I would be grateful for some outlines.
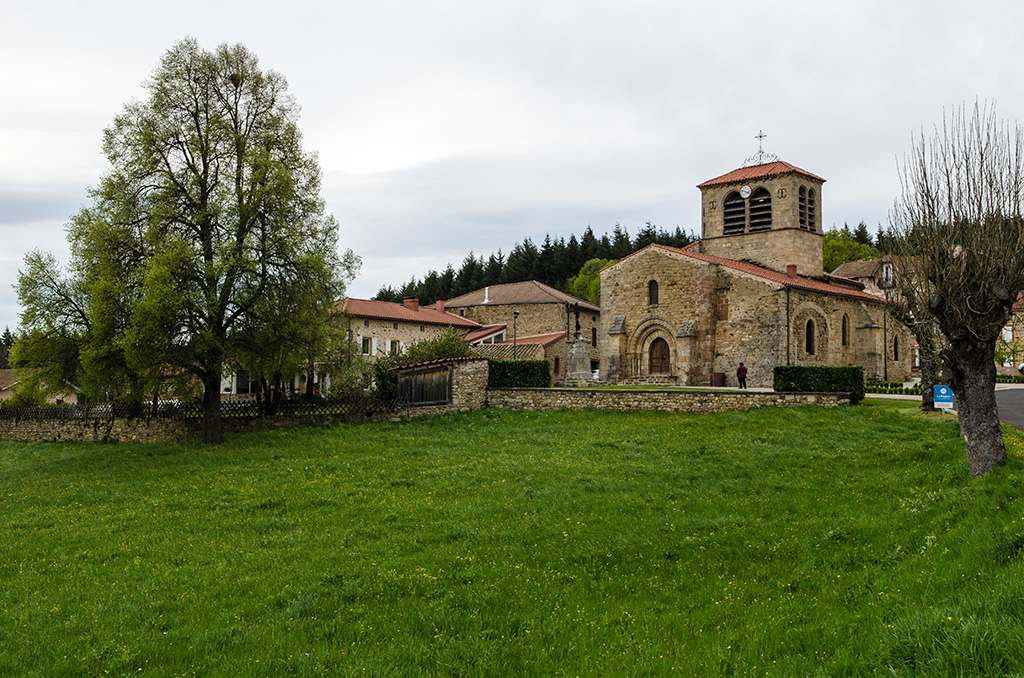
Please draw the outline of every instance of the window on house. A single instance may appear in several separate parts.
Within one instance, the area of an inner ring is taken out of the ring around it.
[[[657,305],[659,302],[659,289],[658,282],[652,279],[649,283],[649,299],[648,301],[649,305]]]
[[[425,330],[424,324],[419,326],[419,331],[422,332],[426,331]]]
[[[897,362],[900,360],[900,352],[899,337],[894,335],[893,342],[893,360]]]
[[[771,194],[763,187],[758,189],[751,195],[750,202],[750,221],[749,228],[750,232],[770,229],[772,224],[772,215]]]
[[[849,317],[845,314],[842,319],[841,334],[841,342],[843,346],[849,346]]]
[[[401,349],[400,345],[400,341],[396,340],[390,340],[389,350],[391,354],[397,354]]]
[[[369,326],[369,322],[368,319],[364,319],[364,327],[368,327]]]
[[[370,355],[372,351],[372,339],[369,337],[363,337],[361,340],[361,351],[363,355]]]
[[[556,356],[554,359],[554,374],[558,376],[560,369],[560,358]]]
[[[1013,325],[1008,325],[1003,328],[1003,339],[1006,343],[1010,343],[1013,339]]]
[[[724,228],[723,234],[734,234],[743,233],[745,228],[746,216],[746,205],[744,200],[736,191],[728,195],[723,202]]]
[[[592,346],[596,347],[597,345],[597,328],[592,327]]]
[[[398,329],[398,325],[397,322],[394,322],[393,325],[393,329],[397,330]]]
[[[805,329],[805,352],[809,355],[813,355],[815,352],[815,324],[813,320],[808,320]]]
[[[892,264],[886,261],[882,266],[882,287],[887,288],[894,286],[894,272]]]

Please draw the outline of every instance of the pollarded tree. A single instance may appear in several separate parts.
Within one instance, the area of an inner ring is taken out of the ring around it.
[[[231,353],[231,335],[235,329],[258,322],[271,328],[277,320],[262,301],[287,294],[288,285],[337,292],[344,265],[337,254],[337,225],[320,196],[320,170],[315,156],[303,151],[297,121],[298,109],[281,74],[261,70],[256,56],[241,45],[222,45],[212,52],[204,51],[195,40],[187,39],[172,46],[146,85],[148,98],[130,103],[105,132],[104,151],[112,167],[95,194],[102,196],[104,217],[129,220],[138,225],[137,251],[145,254],[135,275],[139,282],[138,299],[132,300],[131,323],[121,338],[131,364],[140,369],[147,366],[192,373],[203,386],[206,442],[221,442],[220,405],[221,372]],[[329,313],[335,298],[308,299],[310,306]]]
[[[891,216],[891,232],[899,262],[896,268],[896,283],[904,296],[922,300],[914,312],[929,315],[946,339],[942,354],[958,404],[959,417],[972,479],[981,476],[1007,459],[995,401],[995,345],[1011,314],[1013,302],[1024,287],[1024,222],[1021,203],[1024,196],[1024,139],[1020,125],[1000,123],[993,109],[975,104],[972,111],[965,107],[948,116],[930,139],[922,134],[899,167],[903,190]]]

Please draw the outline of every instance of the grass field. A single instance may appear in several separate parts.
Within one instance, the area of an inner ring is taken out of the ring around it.
[[[836,409],[762,410],[699,416],[659,413],[482,411],[427,420],[284,430],[231,437],[226,444],[0,444],[0,675],[35,676],[862,676],[992,676],[1024,673],[1024,524],[1022,435],[1007,428],[1011,463],[977,482],[969,482],[962,441],[952,416],[922,415],[903,402],[868,400],[861,406]]]

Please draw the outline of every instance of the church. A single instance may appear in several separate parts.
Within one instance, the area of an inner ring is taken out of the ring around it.
[[[786,162],[765,159],[760,151],[754,163],[699,184],[702,220],[701,239],[684,249],[652,244],[601,270],[601,378],[611,384],[660,384],[686,386],[736,386],[736,367],[742,362],[747,366],[749,386],[771,387],[775,365],[861,365],[867,380],[909,381],[912,368],[911,334],[891,316],[884,296],[869,292],[861,282],[832,275],[823,270],[822,178]]]

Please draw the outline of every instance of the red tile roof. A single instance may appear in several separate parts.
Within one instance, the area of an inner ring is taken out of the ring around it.
[[[483,344],[472,348],[474,355],[490,359],[501,360],[525,360],[542,359],[544,347],[538,344],[518,344],[514,347],[510,342],[506,344]]]
[[[794,288],[834,295],[855,298],[876,303],[887,303],[883,297],[847,287],[799,277],[791,278],[786,274],[745,262],[714,256],[685,249],[656,244],[652,244],[626,257],[622,261],[648,249],[655,248],[660,249],[686,257],[709,263],[715,264],[763,279],[773,283]]]
[[[488,286],[460,296],[445,302],[446,308],[454,308],[485,305],[500,305],[553,303],[562,304],[566,302],[572,304],[579,303],[581,309],[594,312],[600,312],[600,308],[584,300],[574,297],[537,281],[533,280],[522,282]]]
[[[447,326],[476,329],[481,327],[479,323],[450,313],[437,311],[434,306],[423,306],[415,310],[401,304],[379,301],[348,298],[340,301],[335,305],[338,310],[352,316],[358,317]]]
[[[783,161],[777,161],[770,163],[740,168],[719,177],[701,183],[696,187],[703,188],[718,185],[766,178],[789,173],[798,173],[824,183],[824,179]]]
[[[553,344],[558,340],[565,338],[566,332],[558,332],[539,335],[534,335],[523,337],[517,337],[516,343],[524,345],[528,344],[546,346]],[[507,340],[493,345],[507,345],[511,346],[514,340]]]

